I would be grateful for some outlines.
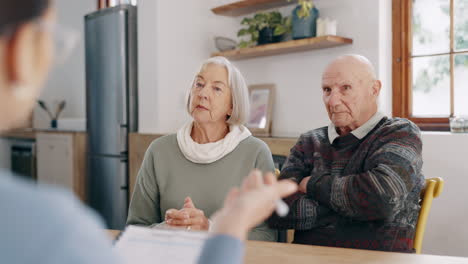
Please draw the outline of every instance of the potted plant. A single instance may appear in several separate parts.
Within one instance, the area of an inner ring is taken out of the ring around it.
[[[239,45],[239,48],[242,48],[271,43],[280,42],[283,38],[285,34],[291,32],[291,19],[288,17],[283,17],[279,11],[273,11],[268,13],[258,13],[253,16],[255,17],[249,18],[247,17],[242,20],[241,24],[247,27],[238,30],[238,36],[240,37],[250,35],[250,40],[242,40]]]
[[[298,39],[312,37],[316,37],[316,28],[317,20],[319,16],[319,11],[314,6],[312,0],[297,0],[298,4],[293,11],[292,16],[292,39]]]

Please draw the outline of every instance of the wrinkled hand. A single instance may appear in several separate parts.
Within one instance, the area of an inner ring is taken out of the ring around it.
[[[214,221],[212,229],[214,233],[231,235],[245,241],[248,231],[262,222],[273,212],[276,200],[294,193],[297,189],[297,184],[289,180],[277,182],[276,178],[271,172],[262,177],[261,173],[257,170],[251,172],[248,177],[244,180],[240,190],[237,188],[233,188],[226,197],[223,208],[216,213],[213,218]]]
[[[299,186],[299,191],[303,193],[307,193],[307,186],[309,179],[310,181],[311,176],[309,176],[304,178],[303,178],[300,183]]]
[[[177,227],[182,227],[193,230],[209,230],[209,221],[205,216],[203,211],[196,208],[193,202],[190,197],[185,197],[184,204],[183,208],[179,210],[175,209],[170,209],[166,211],[165,218],[166,223],[170,226]]]

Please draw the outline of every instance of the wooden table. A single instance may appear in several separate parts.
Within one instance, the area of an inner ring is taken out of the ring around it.
[[[306,264],[310,263],[319,264],[369,264],[371,263],[382,264],[468,264],[468,258],[415,254],[395,253],[375,251],[351,249],[328,247],[312,246],[292,244],[254,241],[247,241],[245,263],[249,264],[261,264],[265,263],[270,264]],[[111,237],[116,238],[120,232],[115,230],[108,230]]]

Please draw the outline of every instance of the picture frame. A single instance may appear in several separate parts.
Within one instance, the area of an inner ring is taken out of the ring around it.
[[[273,105],[275,97],[275,90],[276,88],[274,84],[257,84],[249,86],[249,93],[250,111],[248,120],[245,126],[251,131],[253,135],[260,136],[270,136],[271,134],[272,119]]]

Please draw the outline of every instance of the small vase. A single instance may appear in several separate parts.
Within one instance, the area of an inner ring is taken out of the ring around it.
[[[280,42],[282,40],[283,36],[284,35],[276,36],[274,34],[274,29],[267,27],[266,27],[259,31],[258,45]]]
[[[300,18],[298,17],[297,12],[302,7],[299,5],[293,10],[292,17],[292,39],[298,39],[314,37],[316,36],[317,20],[319,16],[319,10],[314,7],[310,10],[310,14],[308,17]]]
[[[51,121],[51,125],[50,123],[52,129],[56,129],[57,127],[57,119],[52,119]]]

